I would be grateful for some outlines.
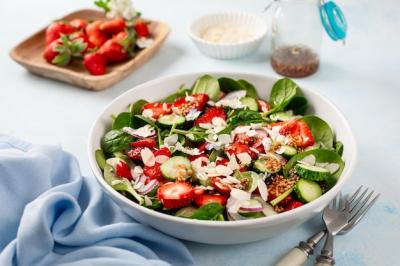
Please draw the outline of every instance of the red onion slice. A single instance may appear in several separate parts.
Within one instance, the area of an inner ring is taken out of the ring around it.
[[[157,180],[154,179],[152,180],[147,184],[141,188],[137,190],[141,195],[145,195],[152,191],[159,183]]]

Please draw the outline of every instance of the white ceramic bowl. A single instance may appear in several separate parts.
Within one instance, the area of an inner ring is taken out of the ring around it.
[[[165,233],[178,238],[198,242],[216,244],[234,244],[255,241],[281,234],[290,228],[299,225],[323,210],[326,205],[332,200],[345,184],[353,171],[357,155],[356,145],[351,128],[341,112],[326,98],[306,88],[301,88],[313,108],[313,112],[328,122],[333,128],[338,139],[342,141],[345,147],[343,156],[346,166],[340,178],[335,186],[320,198],[299,208],[273,216],[249,220],[237,221],[205,221],[188,219],[172,216],[151,210],[136,204],[113,189],[104,181],[102,173],[95,160],[95,150],[99,149],[101,137],[110,129],[111,123],[110,115],[125,111],[130,103],[142,98],[151,101],[156,101],[174,92],[182,83],[190,86],[200,76],[205,73],[194,73],[161,78],[142,84],[126,92],[115,99],[106,107],[93,124],[89,135],[88,154],[91,167],[102,189],[128,214],[140,222],[151,226]],[[267,97],[276,79],[272,77],[250,74],[216,73],[207,73],[217,77],[225,76],[237,79],[245,79],[254,84],[258,90],[259,96],[263,98]]]
[[[219,59],[232,59],[245,56],[255,51],[261,44],[267,32],[267,26],[263,19],[256,15],[243,12],[227,12],[225,13],[219,13],[207,15],[199,18],[193,21],[189,28],[189,35],[199,50],[207,56]],[[252,38],[242,42],[234,44],[219,44],[207,41],[201,38],[203,31],[207,28],[214,25],[218,25],[221,24],[229,24],[238,25],[247,30],[251,34]]]

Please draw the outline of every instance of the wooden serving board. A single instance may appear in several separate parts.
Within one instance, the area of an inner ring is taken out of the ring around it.
[[[91,90],[103,90],[118,82],[130,74],[134,70],[143,64],[153,56],[159,49],[168,36],[170,29],[168,25],[162,22],[156,21],[151,21],[150,26],[150,31],[154,39],[153,44],[149,47],[138,52],[136,56],[127,61],[111,65],[107,65],[107,74],[100,76],[91,76],[82,64],[81,60],[74,60],[71,64],[66,67],[61,67],[50,64],[45,61],[42,56],[45,46],[45,28],[25,40],[12,49],[10,53],[11,58],[31,72],[41,76],[65,82],[84,88]],[[61,19],[70,20],[76,18],[83,18],[89,20],[104,18],[104,13],[99,11],[87,9],[83,9],[69,14]]]

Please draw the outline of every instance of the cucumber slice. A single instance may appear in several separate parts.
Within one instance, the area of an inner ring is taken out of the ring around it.
[[[166,161],[160,166],[163,176],[168,179],[174,181],[176,180],[181,181],[185,180],[191,177],[193,170],[192,172],[192,167],[190,162],[186,157],[180,156],[176,156],[171,158]]]
[[[290,111],[280,112],[274,113],[269,116],[269,118],[273,121],[288,121],[294,118],[293,112],[292,110],[288,110]]]
[[[190,217],[196,212],[197,208],[190,206],[182,208],[175,213],[175,216],[188,218]]]
[[[244,217],[249,218],[260,218],[265,217],[265,214],[262,212],[246,212],[238,211],[238,214]]]
[[[322,195],[322,190],[318,183],[308,180],[304,179],[300,179],[296,184],[294,188],[294,190],[299,200],[305,203],[310,202],[318,198]]]
[[[164,115],[159,118],[158,121],[161,125],[165,126],[180,125],[184,123],[185,122],[185,118],[182,116],[174,114],[167,114],[169,115]]]
[[[256,170],[260,172],[267,173],[275,173],[279,172],[282,168],[282,164],[280,160],[275,156],[271,154],[267,154],[266,156],[256,160],[253,165]]]
[[[283,147],[282,145],[283,151],[282,155],[286,157],[291,157],[297,154],[297,152],[296,148],[292,147],[293,146],[284,145]]]
[[[100,169],[104,170],[106,163],[106,159],[104,154],[102,150],[100,149],[99,149],[95,151],[95,155],[96,161],[98,165],[100,168]]]
[[[258,181],[261,177],[256,173],[251,171],[245,172],[236,171],[234,175],[234,177],[238,179],[244,187],[244,190],[251,192],[255,191],[257,187],[257,183]]]
[[[278,204],[288,196],[292,193],[293,189],[294,188],[291,188],[289,189],[283,193],[281,194],[269,203],[272,204],[270,205],[274,206]]]
[[[317,181],[323,181],[327,179],[330,175],[330,171],[327,169],[317,166],[302,164],[301,165],[300,163],[295,166],[295,170],[298,175],[303,178],[308,180]]]
[[[254,111],[258,111],[258,105],[257,101],[253,98],[249,97],[245,97],[240,99],[240,102],[244,105],[250,110]]]

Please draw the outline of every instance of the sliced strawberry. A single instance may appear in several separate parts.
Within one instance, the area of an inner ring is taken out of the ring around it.
[[[208,159],[208,155],[206,154],[201,154],[199,155],[189,155],[188,158],[190,161],[193,161],[201,157]],[[206,163],[204,161],[202,164],[202,167],[204,163],[204,167]]]
[[[68,23],[77,30],[79,30],[77,31],[83,30],[85,29],[87,25],[87,21],[85,19],[75,18],[77,19],[73,19]]]
[[[205,193],[205,189],[202,187],[194,187],[194,196],[195,198],[199,196],[204,194]]]
[[[293,201],[291,202],[286,206],[285,211],[287,211],[300,207],[304,205],[302,202],[298,201]]]
[[[235,142],[225,148],[225,153],[230,154],[228,155],[233,155],[241,153],[250,153],[249,147],[248,145]]]
[[[227,166],[229,162],[229,160],[225,158],[219,157],[216,161],[216,165],[219,166],[217,165],[222,165]]]
[[[262,112],[268,112],[270,110],[270,106],[269,103],[268,103],[264,101],[259,99],[258,101],[257,99],[258,107],[259,111]]]
[[[136,161],[140,161],[140,163],[142,159],[141,156],[141,151],[146,147],[137,147],[133,148],[129,151],[127,153],[128,157],[129,157],[134,160]]]
[[[195,109],[199,111],[202,111],[210,97],[206,94],[192,94],[194,95],[179,98],[173,103],[172,108],[173,111],[179,114],[186,115],[191,109]]]
[[[136,32],[137,36],[142,37],[149,37],[150,34],[148,26],[143,20],[137,20],[135,23],[134,28]]]
[[[212,177],[211,181],[211,185],[219,192],[222,194],[226,194],[229,195],[231,190],[231,187],[229,185],[222,182],[222,178],[220,177]]]
[[[195,198],[195,202],[197,206],[201,207],[201,206],[214,202],[219,203],[222,205],[226,205],[227,201],[227,196],[215,194],[204,194]]]
[[[150,167],[148,166],[144,166],[143,171],[144,175],[145,175],[150,178],[150,180],[154,179],[161,180],[163,179],[163,176],[160,168],[160,164],[156,163],[155,165]]]
[[[157,196],[161,203],[163,204],[164,208],[171,209],[175,209],[183,207],[189,205],[192,201],[194,197],[194,190],[190,184],[186,182],[169,182],[162,185],[158,188],[157,192]]]
[[[157,144],[154,138],[144,138],[131,143],[131,147],[133,148],[138,147],[142,147],[155,148]]]
[[[156,102],[152,103],[148,103],[143,106],[143,110],[141,111],[150,110],[151,110],[152,116],[152,118],[157,119],[161,116],[164,115],[169,114],[172,112],[171,107],[172,105],[169,103],[161,103]]]
[[[155,151],[154,154],[156,156],[165,155],[163,156],[171,157],[172,155],[172,154],[168,148],[167,147],[164,147],[160,148],[161,149]]]
[[[223,119],[226,120],[226,115],[224,109],[221,107],[210,107],[212,108],[208,108],[199,118],[195,120],[194,124],[197,125],[204,123],[204,124],[211,123],[213,118],[218,117]]]
[[[314,139],[311,131],[306,122],[302,120],[292,120],[282,125],[281,129],[280,130],[280,134],[288,136],[290,136],[289,141],[291,145],[302,148],[305,148],[314,144]]]
[[[117,165],[116,163],[115,169],[115,173],[117,176],[126,178],[130,180],[132,179],[131,170],[127,163],[122,160],[121,159]]]
[[[116,34],[122,31],[124,31],[125,27],[126,27],[125,20],[121,18],[117,18],[107,21],[105,21],[99,25],[99,29],[104,33],[110,35]]]
[[[247,145],[251,144],[252,140],[252,138],[245,133],[238,133],[240,134],[236,134],[234,140],[235,143],[238,143]]]
[[[85,55],[83,63],[85,67],[90,73],[92,75],[104,75],[106,72],[106,61],[104,57],[100,54],[96,52],[95,53],[87,54]]]

